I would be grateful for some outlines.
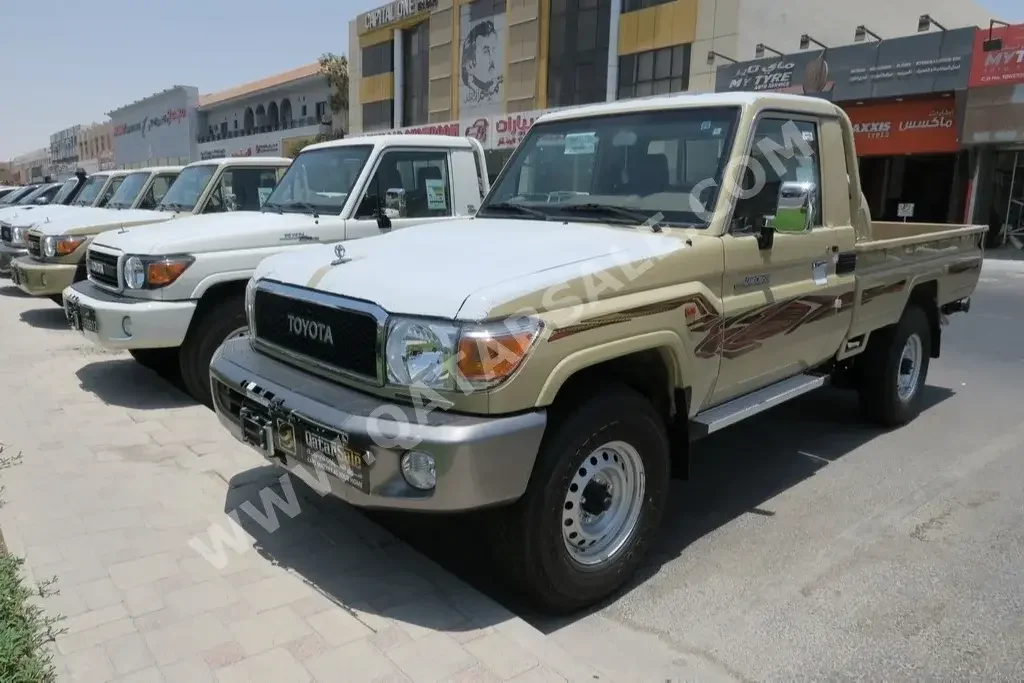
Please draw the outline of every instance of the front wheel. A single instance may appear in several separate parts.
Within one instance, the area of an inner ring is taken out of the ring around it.
[[[924,389],[931,356],[931,328],[926,314],[920,307],[913,305],[906,309],[901,319],[895,326],[873,334],[863,358],[859,362],[862,368],[859,390],[861,407],[866,417],[884,427],[895,427],[908,423],[922,411]]]
[[[213,408],[209,367],[215,351],[227,340],[243,333],[247,330],[243,296],[237,295],[214,302],[207,306],[199,318],[193,322],[180,349],[179,360],[182,380],[190,395],[208,407]]]
[[[501,513],[498,561],[538,608],[551,613],[567,613],[593,604],[609,596],[628,580],[643,558],[660,523],[667,497],[670,472],[670,450],[664,422],[647,399],[625,386],[606,389],[567,413],[552,418],[526,493],[517,504]]]

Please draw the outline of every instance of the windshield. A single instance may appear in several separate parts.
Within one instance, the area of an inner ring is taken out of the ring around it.
[[[263,210],[307,212],[314,210],[318,213],[339,214],[368,158],[372,147],[368,146],[337,146],[300,153],[264,205]]]
[[[703,226],[701,206],[713,207],[739,113],[737,108],[689,108],[660,111],[638,112],[535,124],[510,160],[478,214],[516,218],[551,218],[640,224],[660,213],[660,223],[689,226]]]
[[[190,212],[194,209],[210,180],[216,172],[217,165],[200,165],[183,169],[170,187],[158,206],[157,210],[170,210]]]
[[[73,206],[91,206],[100,192],[107,180],[108,176],[95,175],[88,178],[75,200],[72,203]]]
[[[31,192],[25,195],[22,199],[18,201],[18,204],[25,205],[31,204],[38,198],[42,196],[47,196],[51,189],[52,185],[43,185],[38,187]],[[51,192],[48,196],[52,196]]]
[[[150,177],[150,172],[141,172],[139,173],[133,173],[126,176],[108,204],[108,208],[130,208]]]
[[[113,178],[109,184],[103,192],[102,196],[94,205],[98,207],[106,207],[123,182],[126,176],[118,176]]]
[[[15,188],[0,201],[0,205],[9,205],[16,204],[20,199],[28,194],[32,189],[31,187]]]
[[[53,199],[52,204],[64,204],[69,196],[72,194],[78,185],[79,179],[75,178],[65,181],[61,186],[55,197]]]

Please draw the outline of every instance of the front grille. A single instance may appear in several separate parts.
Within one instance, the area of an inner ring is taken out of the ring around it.
[[[317,361],[334,369],[379,381],[377,365],[378,320],[368,313],[318,303],[305,299],[291,297],[257,288],[254,301],[255,337],[260,341],[265,341],[291,353]]]
[[[12,230],[10,226],[6,225],[2,225],[0,228],[0,239],[4,242],[9,244],[11,242],[12,234]]]
[[[108,254],[90,249],[87,253],[86,267],[89,280],[104,286],[116,288],[119,286],[118,273],[118,257],[115,255]]]
[[[40,237],[39,235],[29,234],[27,238],[28,244],[28,251],[30,255],[37,258],[41,258]]]

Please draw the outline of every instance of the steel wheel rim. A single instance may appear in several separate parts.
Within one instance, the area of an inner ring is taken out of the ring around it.
[[[920,338],[917,334],[912,334],[908,338],[904,346],[900,359],[898,371],[898,380],[897,392],[900,399],[905,402],[909,401],[917,391],[917,385],[920,377],[923,352],[923,345]]]
[[[582,567],[593,568],[609,561],[623,549],[636,529],[642,510],[646,486],[643,461],[635,447],[622,441],[614,441],[597,448],[588,455],[574,474],[563,501],[562,518],[563,541],[570,558]],[[601,513],[594,514],[594,507],[601,501],[608,503]],[[588,490],[592,500],[585,500]],[[595,491],[599,494],[600,501],[595,500]]]

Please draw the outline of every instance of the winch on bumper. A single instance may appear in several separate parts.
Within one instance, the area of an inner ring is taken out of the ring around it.
[[[181,345],[196,309],[196,301],[163,301],[130,298],[104,290],[89,281],[82,281],[64,289],[63,294],[65,313],[72,328],[80,332],[91,341],[106,348],[121,350],[140,349],[171,348]]]
[[[416,411],[414,407],[395,404],[311,375],[253,350],[247,337],[227,341],[215,354],[210,368],[214,406],[221,423],[238,439],[248,444],[274,463],[291,470],[322,493],[327,492],[359,507],[443,512],[468,510],[513,502],[524,494],[544,432],[547,416],[541,410],[504,417],[465,416],[437,409]]]

